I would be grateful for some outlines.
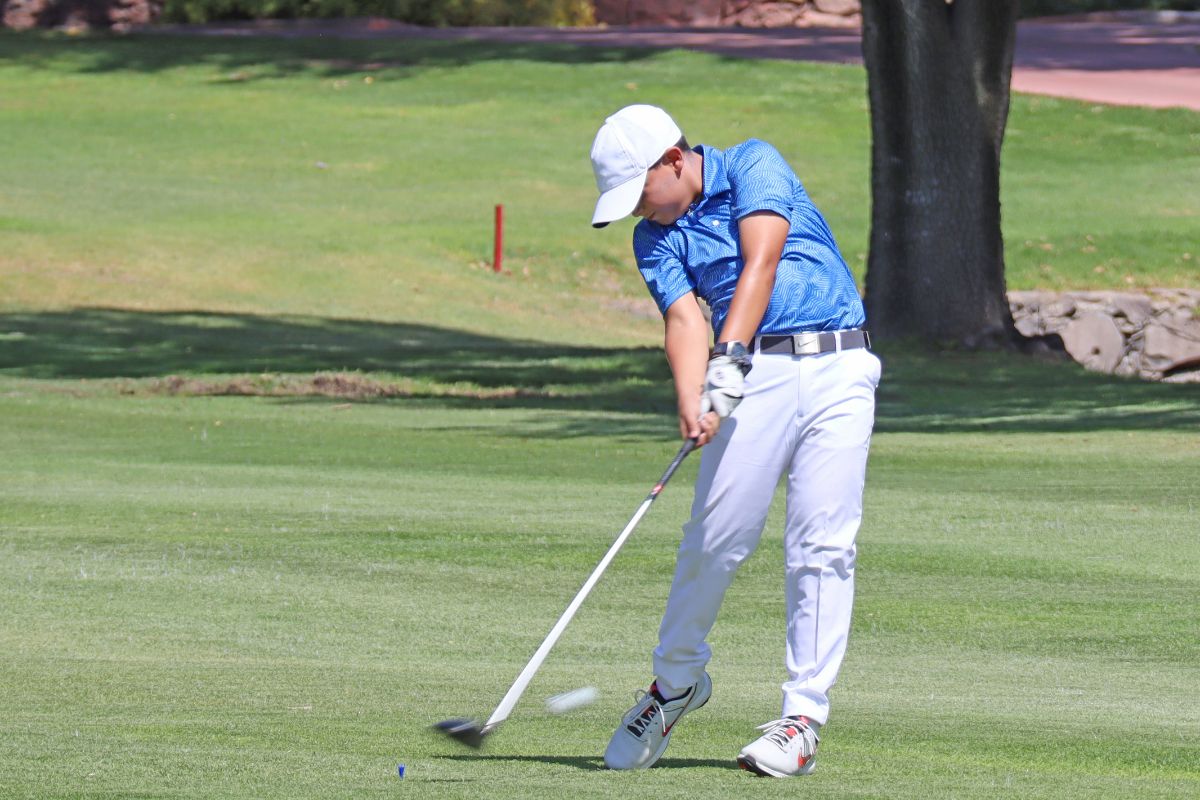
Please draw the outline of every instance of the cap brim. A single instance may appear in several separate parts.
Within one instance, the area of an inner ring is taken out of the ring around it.
[[[636,208],[645,185],[646,174],[644,173],[603,193],[598,200],[593,217],[592,223],[593,227],[603,227],[609,223],[631,215]]]

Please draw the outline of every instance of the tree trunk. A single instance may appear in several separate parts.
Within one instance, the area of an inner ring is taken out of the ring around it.
[[[1019,339],[1006,298],[999,195],[1000,150],[1007,118],[1018,0],[863,0],[863,47],[868,76],[872,131],[872,224],[866,283],[866,304],[870,328],[881,338],[905,338],[978,347],[1013,346]]]

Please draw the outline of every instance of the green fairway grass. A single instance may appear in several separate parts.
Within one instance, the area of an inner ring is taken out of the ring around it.
[[[1195,525],[1200,399],[1191,387],[1130,384],[1006,357],[923,360],[889,356],[860,541],[860,588],[851,645],[816,773],[800,787],[753,778],[733,768],[733,755],[777,709],[783,631],[778,507],[759,552],[739,574],[713,636],[714,700],[682,725],[660,769],[633,775],[601,771],[599,756],[633,689],[649,680],[649,657],[696,466],[693,459],[655,505],[552,654],[513,717],[479,754],[432,735],[427,726],[450,715],[488,715],[675,450],[670,413],[648,413],[606,394],[578,384],[574,408],[535,393],[507,401],[429,396],[397,401],[123,395],[107,380],[5,378],[0,383],[0,531],[0,782],[6,797],[174,796],[199,797],[497,797],[658,795],[868,797],[1193,797],[1200,788],[1196,607],[1200,554]],[[544,697],[583,684],[601,688],[599,703],[560,718],[543,711]],[[648,362],[659,354],[635,350],[625,357]]]
[[[861,280],[869,231],[869,128],[862,68],[734,59],[697,53],[451,42],[32,36],[0,32],[0,120],[7,144],[0,153],[0,301],[6,308],[100,306],[142,309],[203,309],[424,323],[445,320],[449,327],[579,344],[648,344],[658,340],[656,313],[630,263],[628,222],[597,232],[588,225],[595,192],[586,152],[602,116],[627,102],[667,104],[691,139],[726,146],[753,135],[778,144],[827,216],[853,269]],[[1003,164],[1003,207],[1010,288],[1198,286],[1200,191],[1194,177],[1200,150],[1195,112],[1113,108],[1018,95],[1014,100]],[[490,272],[494,204],[506,206],[507,275]]]
[[[860,280],[869,218],[865,85],[857,68],[743,61],[691,53],[481,44],[0,35],[0,614],[0,798],[634,798],[1193,798],[1200,794],[1200,526],[1200,386],[1134,382],[1013,354],[915,352],[883,342],[884,375],[869,472],[853,633],[814,775],[793,781],[760,780],[734,768],[737,751],[777,714],[784,665],[780,501],[758,551],[736,578],[712,636],[714,698],[681,724],[659,767],[633,775],[602,770],[601,754],[620,715],[650,678],[650,657],[698,461],[691,456],[606,573],[506,724],[477,753],[428,730],[448,716],[488,716],[678,448],[672,388],[659,344],[661,323],[629,261],[628,224],[593,232],[587,145],[604,112],[637,99],[669,105],[694,139],[725,146],[753,134],[778,143],[827,215]],[[1016,97],[1005,156],[1004,211],[1011,288],[1200,286],[1195,267],[1197,115]],[[560,717],[544,711],[545,697],[588,684],[600,689],[599,702]],[[508,273],[490,272],[492,206],[508,211]]]

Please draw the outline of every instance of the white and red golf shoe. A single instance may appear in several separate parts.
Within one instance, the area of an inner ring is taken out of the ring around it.
[[[757,727],[765,733],[756,740],[745,747],[738,756],[737,763],[741,768],[759,775],[775,777],[789,777],[795,775],[808,775],[815,767],[815,757],[819,739],[816,731],[819,726],[802,716],[781,718]]]
[[[659,760],[667,746],[676,724],[683,715],[704,705],[711,697],[712,683],[708,674],[704,673],[701,679],[682,695],[668,700],[659,695],[656,681],[647,691],[638,690],[635,704],[623,717],[604,754],[605,764],[611,769],[629,770],[649,768]]]

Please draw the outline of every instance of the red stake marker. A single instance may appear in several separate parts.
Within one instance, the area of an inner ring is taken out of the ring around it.
[[[494,272],[500,272],[502,268],[503,248],[503,205],[497,204],[495,208],[494,243],[494,249],[493,266]]]

